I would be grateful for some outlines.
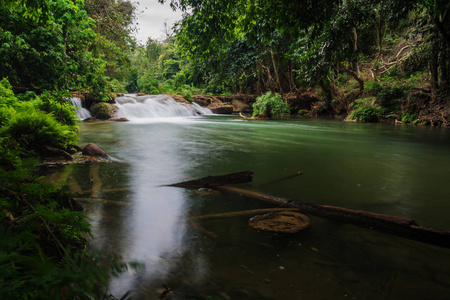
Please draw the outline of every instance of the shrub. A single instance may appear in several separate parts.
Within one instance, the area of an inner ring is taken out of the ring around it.
[[[401,121],[404,123],[414,123],[414,122],[417,118],[417,113],[413,112],[411,113],[407,112],[403,112],[401,115]]]
[[[187,78],[185,74],[181,72],[177,73],[174,77],[174,81],[177,87],[180,86],[182,86],[186,84]]]
[[[369,81],[365,82],[365,91],[372,95],[377,95],[378,93],[382,88],[382,87],[379,82],[372,80],[373,81]]]
[[[306,110],[304,109],[300,109],[297,114],[301,116],[305,115],[306,114]]]
[[[370,97],[366,98],[362,98],[356,99],[352,104],[351,102],[350,107],[356,108],[360,108],[360,107],[368,105],[372,105],[375,103],[376,99],[375,97]]]
[[[383,109],[381,107],[371,104],[363,106],[362,106],[352,111],[349,116],[350,119],[355,120],[361,122],[378,122],[378,121],[381,117],[383,113]]]
[[[35,112],[17,113],[12,117],[6,130],[9,135],[17,140],[22,147],[40,152],[45,146],[49,146],[64,149],[70,144],[77,142],[77,136],[70,126],[59,123],[51,114],[47,114],[41,111],[33,111]]]
[[[68,100],[71,96],[69,93],[57,94],[54,95],[48,92],[44,92],[43,94],[34,101],[34,105],[40,110],[53,115],[57,120],[63,124],[71,126],[75,130],[77,129],[78,119],[76,116],[76,110],[72,104]]]
[[[282,99],[280,94],[274,94],[273,96],[271,92],[268,92],[264,95],[258,97],[256,101],[253,105],[253,116],[261,117],[266,118],[277,118],[281,117],[286,114],[289,114],[290,110],[288,105],[286,101]]]
[[[126,93],[127,91],[125,84],[116,79],[111,79],[113,80],[109,81],[109,88],[110,92],[115,93]]]
[[[188,90],[182,90],[181,95],[192,104],[194,102],[194,98],[192,96],[191,92]]]
[[[392,86],[385,86],[380,88],[378,93],[377,96],[378,102],[379,102],[381,106],[391,109],[395,107],[398,103],[399,102],[405,98],[406,94],[404,88],[400,87]]]
[[[4,79],[0,81],[0,106],[9,106],[9,107],[18,105],[17,104],[17,98],[14,94],[12,90],[12,88],[9,82],[5,77]]]
[[[137,80],[137,84],[139,89],[142,93],[151,94],[160,94],[160,92],[158,88],[158,81],[149,74],[145,74]]]

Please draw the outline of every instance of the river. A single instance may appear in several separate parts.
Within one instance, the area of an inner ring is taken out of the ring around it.
[[[243,188],[281,197],[412,218],[423,226],[450,230],[450,189],[449,178],[450,156],[450,130],[436,128],[302,119],[273,121],[251,121],[232,116],[205,115],[198,117],[173,117],[139,120],[122,123],[97,123],[81,125],[80,144],[94,142],[118,161],[113,162],[66,166],[53,175],[56,181],[67,181],[74,192],[85,191],[77,198],[83,203],[92,226],[92,246],[105,252],[123,257],[125,261],[140,261],[144,267],[124,274],[112,282],[110,289],[118,299],[130,289],[135,299],[157,299],[167,285],[177,293],[173,299],[450,299],[450,250],[311,216],[311,226],[296,234],[285,234],[257,231],[248,226],[249,216],[197,221],[200,231],[187,223],[186,218],[209,214],[273,207],[266,203],[234,194],[208,193],[163,186],[193,178],[250,170],[254,172],[254,182],[238,185]],[[300,171],[304,174],[280,180]],[[215,234],[215,238],[205,235],[205,231]]]

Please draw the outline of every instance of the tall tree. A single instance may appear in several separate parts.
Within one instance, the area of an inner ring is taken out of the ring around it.
[[[47,0],[46,4],[52,13],[47,15],[48,20],[42,23],[34,18],[24,18],[23,15],[30,11],[29,7],[17,5],[10,6],[5,2],[0,3],[0,54],[0,77],[9,77],[14,86],[31,87],[41,89],[68,88],[80,85],[83,81],[82,76],[89,69],[97,65],[92,58],[89,47],[96,36],[93,30],[94,25],[91,19],[86,14],[83,1],[78,0],[74,2],[69,0]]]

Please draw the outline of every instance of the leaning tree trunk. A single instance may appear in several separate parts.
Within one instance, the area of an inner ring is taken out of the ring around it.
[[[435,100],[437,96],[439,89],[439,75],[438,71],[439,57],[439,40],[438,38],[437,29],[436,29],[433,35],[431,54],[431,57],[429,62],[429,66],[431,77],[430,82],[431,86],[431,90],[432,100]]]
[[[360,92],[363,92],[364,88],[364,80],[355,72],[349,69],[341,67],[340,69],[341,71],[346,73],[350,75],[358,82],[359,86]]]
[[[283,94],[283,91],[281,83],[280,78],[278,71],[278,69],[275,62],[273,51],[270,51],[271,57],[272,62],[276,79],[276,83],[277,83],[280,94]]]

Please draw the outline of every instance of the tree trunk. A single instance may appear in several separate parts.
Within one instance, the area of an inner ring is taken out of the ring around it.
[[[262,82],[261,75],[262,77],[261,72],[261,68],[259,64],[257,64],[257,91],[256,91],[258,95],[262,95],[262,85],[261,80]]]
[[[432,41],[431,58],[429,62],[429,66],[431,77],[430,82],[431,86],[431,90],[432,100],[435,100],[438,93],[439,87],[438,60],[439,62],[439,42],[437,38],[437,30],[435,30],[434,35],[434,37]]]
[[[355,71],[358,78],[360,77],[360,73],[358,57],[358,37],[357,33],[356,28],[353,28],[354,42],[354,51],[355,57],[354,61],[355,65]],[[359,81],[358,82],[359,84]]]
[[[359,77],[358,74],[353,71],[346,68],[341,67],[340,70],[344,72],[349,74],[350,75],[358,82],[359,86],[360,92],[363,92],[364,88],[364,80]]]
[[[436,17],[433,19],[438,30],[446,44],[446,48],[450,48],[450,34],[446,29],[444,24]]]
[[[280,94],[283,94],[283,91],[280,79],[278,72],[278,70],[275,61],[273,51],[270,51],[271,57],[272,62],[276,78],[276,80]]]
[[[327,109],[329,109],[331,105],[331,102],[333,98],[332,91],[329,83],[323,82],[325,81],[321,81],[320,80],[319,85],[323,92],[325,96],[325,104]]]

